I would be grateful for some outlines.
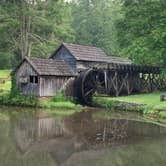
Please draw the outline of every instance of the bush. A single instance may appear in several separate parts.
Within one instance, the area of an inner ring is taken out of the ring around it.
[[[0,98],[0,104],[4,105],[8,105],[23,106],[36,106],[38,105],[38,101],[36,97],[32,95],[26,96],[21,95],[13,96],[11,98],[10,94],[3,94],[5,95],[1,95]]]
[[[11,98],[15,97],[20,96],[20,92],[17,87],[16,83],[16,79],[14,74],[11,74],[11,87],[10,96]]]
[[[106,109],[111,110],[115,108],[115,106],[113,102],[111,101],[106,101],[102,103],[104,104],[103,105]]]
[[[36,106],[38,105],[38,101],[36,96],[32,95],[25,96],[20,93],[16,85],[16,80],[14,75],[12,75],[11,78],[11,89],[10,93],[2,94],[0,96],[0,104],[7,105],[23,106]]]
[[[52,99],[53,102],[59,102],[70,101],[65,97],[64,92],[65,91],[61,91],[57,92],[57,93]]]
[[[9,99],[9,94],[4,94],[6,93],[0,95],[0,104],[6,105],[6,103],[7,105],[10,100]]]

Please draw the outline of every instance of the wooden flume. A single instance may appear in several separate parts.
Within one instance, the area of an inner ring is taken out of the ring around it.
[[[161,91],[166,90],[166,79],[161,73],[161,68],[157,67],[149,66],[125,65],[117,64],[108,64],[106,68],[91,68],[80,72],[73,82],[74,85],[73,92],[74,97],[78,103],[80,103],[84,105],[91,105],[92,103],[92,97],[95,93],[100,94],[106,94],[110,96],[114,96],[127,95],[143,93],[148,93],[156,91]]]

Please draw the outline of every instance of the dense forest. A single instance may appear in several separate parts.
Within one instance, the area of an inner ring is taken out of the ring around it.
[[[158,65],[162,66],[166,65],[166,0],[72,0],[27,0],[0,0],[0,68],[3,69],[13,68],[24,56],[48,57],[57,47],[62,42],[67,42],[74,43],[97,46],[101,48],[109,55],[128,57],[136,64]]]

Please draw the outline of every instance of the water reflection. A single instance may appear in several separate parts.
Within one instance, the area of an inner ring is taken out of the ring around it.
[[[92,159],[96,161],[97,160],[108,153],[108,148],[117,145],[133,144],[146,139],[156,138],[158,137],[165,136],[166,132],[166,128],[154,124],[141,121],[136,121],[124,119],[109,119],[111,120],[97,119],[93,118],[92,113],[88,112],[83,112],[72,115],[67,117],[61,118],[57,117],[53,117],[46,113],[40,112],[30,117],[23,117],[16,119],[11,118],[10,123],[11,121],[10,128],[11,137],[15,146],[20,153],[20,155],[24,158],[32,154],[45,153],[49,154],[54,161],[59,165],[73,165],[73,161],[77,162],[76,161],[81,158],[85,162],[88,158],[88,160]],[[108,163],[103,165],[109,165],[109,161]],[[48,164],[50,166],[50,160]]]

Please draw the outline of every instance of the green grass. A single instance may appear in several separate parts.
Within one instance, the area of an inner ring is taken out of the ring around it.
[[[166,102],[160,102],[160,95],[162,94],[166,94],[166,92],[158,92],[158,93],[142,94],[138,95],[134,95],[121,97],[115,97],[110,99],[113,100],[118,100],[122,101],[131,102],[139,104],[145,104],[149,106],[154,106],[158,105],[165,106],[166,109]]]
[[[153,107],[164,108],[166,109],[166,102],[160,102],[160,95],[162,94],[166,94],[166,92],[157,92],[159,93],[143,94],[135,95],[120,97],[115,97],[110,99],[113,100],[117,100],[136,103],[139,104],[145,104],[149,106],[149,107]]]
[[[10,91],[11,87],[11,81],[7,81],[3,84],[0,83],[0,90],[6,91]]]
[[[162,94],[166,94],[166,92],[156,92],[158,93],[143,94],[127,96],[117,97],[103,97],[98,99],[100,102],[101,104],[102,102],[107,106],[105,107],[109,106],[109,102],[111,107],[117,108],[119,106],[123,107],[122,110],[127,104],[128,103],[134,103],[140,105],[144,104],[146,106],[144,106],[139,110],[140,109],[136,110],[142,112],[145,114],[152,115],[156,115],[163,118],[166,118],[166,101],[160,102],[160,95]],[[125,104],[120,104],[120,103],[124,103]],[[134,106],[133,108],[135,108]],[[125,103],[126,101],[126,104]],[[127,108],[126,109],[127,111]]]
[[[81,108],[81,106],[79,105],[77,105],[69,101],[56,101],[58,102],[52,101],[43,101],[39,103],[39,106],[45,108],[52,108],[56,107],[56,108],[60,107],[65,108]]]
[[[162,111],[164,112],[159,112],[159,116],[163,118],[166,118],[166,111]]]
[[[71,108],[73,109],[77,108],[81,108],[81,106],[79,105],[77,105],[65,97],[64,93],[62,92],[64,91],[60,91],[51,99],[53,100],[47,101],[40,101],[39,104],[40,107],[49,108],[55,108],[53,107],[60,108],[58,107],[63,108]]]
[[[0,78],[8,78],[10,76],[11,70],[0,70]]]
[[[11,82],[12,81],[8,80],[6,81],[4,82],[6,83],[0,83],[0,91],[9,91],[11,87]],[[5,79],[10,78],[10,76],[11,70],[0,70],[0,79]]]

